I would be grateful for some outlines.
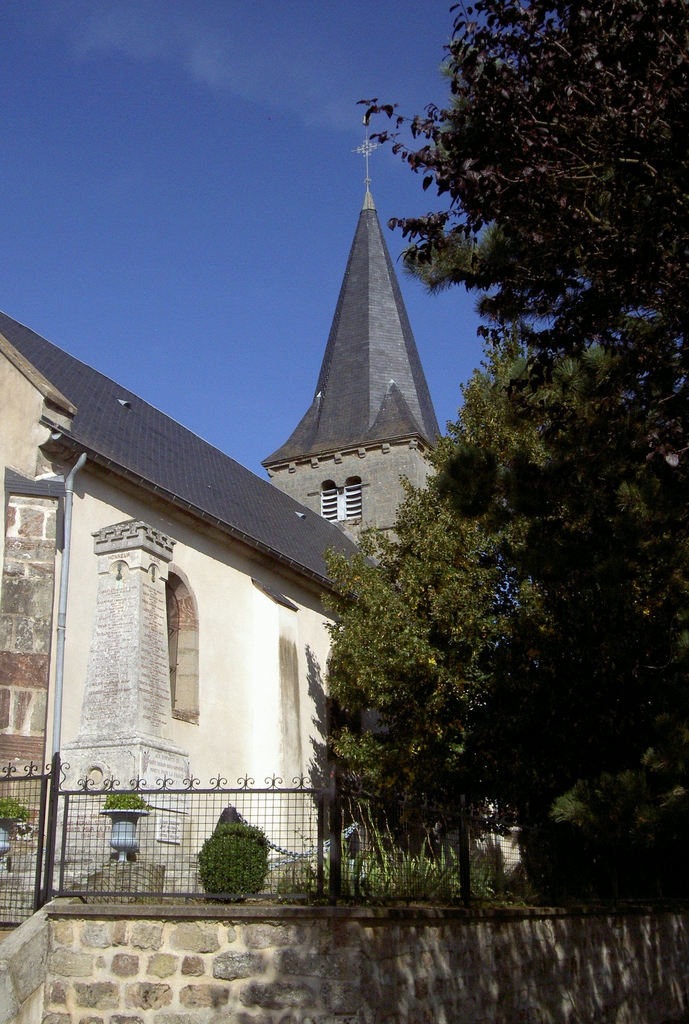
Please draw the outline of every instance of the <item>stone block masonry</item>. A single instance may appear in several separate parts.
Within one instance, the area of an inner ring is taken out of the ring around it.
[[[57,900],[45,910],[48,931],[42,1011],[26,1024],[375,1024],[527,1024],[662,1024],[689,1020],[689,913],[640,911],[614,914],[580,914],[543,910],[467,912],[461,909],[234,906],[211,905],[204,907],[82,906]]]
[[[0,754],[5,762],[11,759],[43,763],[44,755],[48,679],[55,577],[57,499],[10,495],[6,511],[5,551],[0,594]]]

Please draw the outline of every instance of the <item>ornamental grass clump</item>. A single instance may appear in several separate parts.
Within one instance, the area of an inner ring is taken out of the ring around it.
[[[219,824],[214,832],[205,842],[199,853],[199,874],[204,890],[211,895],[238,896],[261,892],[268,870],[268,840],[262,830],[254,826],[240,823]]]

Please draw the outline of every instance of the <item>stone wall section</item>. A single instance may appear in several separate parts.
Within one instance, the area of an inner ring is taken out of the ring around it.
[[[0,595],[0,755],[3,761],[14,760],[44,762],[47,698],[55,580],[57,499],[10,495],[6,511],[6,531]]]
[[[50,930],[42,1024],[335,1024],[457,1024],[547,1024],[657,1024],[689,1019],[689,916],[678,913],[636,913],[612,915],[570,915],[560,911],[468,914],[460,910],[345,908],[209,907],[187,916],[178,908],[98,908],[55,905],[47,908]]]
[[[19,928],[5,936],[0,944],[0,1024],[41,1024],[45,976],[47,964],[49,929],[45,911],[41,910],[36,913]]]

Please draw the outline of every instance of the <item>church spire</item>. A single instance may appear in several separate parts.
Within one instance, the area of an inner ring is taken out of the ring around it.
[[[277,460],[289,460],[352,446],[406,436],[416,436],[427,445],[433,445],[439,431],[430,395],[394,269],[382,232],[371,194],[367,191],[350,253],[312,404],[288,440],[263,463],[267,466]]]
[[[362,494],[360,518],[363,524],[392,529],[395,511],[404,494],[399,479],[402,474],[415,484],[422,484],[429,472],[423,453],[433,446],[440,431],[396,276],[371,195],[367,170],[367,187],[312,402],[308,410],[286,442],[263,462],[274,484],[328,517],[331,506],[320,502],[319,495],[334,489],[343,492],[357,480]],[[352,519],[341,502],[342,519]],[[359,149],[367,154],[366,143]]]

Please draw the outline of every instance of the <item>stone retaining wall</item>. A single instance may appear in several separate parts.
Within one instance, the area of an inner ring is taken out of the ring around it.
[[[46,908],[48,936],[42,1016],[6,1018],[41,1024],[363,1024],[519,1024],[594,1024],[660,1024],[689,1020],[689,913],[639,911],[613,915],[576,914],[554,911],[469,913],[462,910],[280,907],[242,905],[233,907],[122,907],[82,906],[58,902]]]
[[[41,910],[30,918],[19,928],[5,936],[0,944],[0,1024],[40,1024],[42,1015],[44,979],[46,975],[48,955],[49,927],[45,912]]]

